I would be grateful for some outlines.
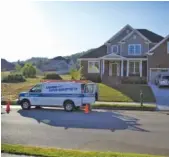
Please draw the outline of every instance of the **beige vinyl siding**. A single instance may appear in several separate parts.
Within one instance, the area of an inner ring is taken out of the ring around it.
[[[126,39],[125,43],[123,43],[121,47],[122,47],[121,51],[121,55],[124,56],[128,56],[128,45],[133,44],[141,44],[141,56],[145,55],[146,52],[148,52],[149,46],[146,42],[145,44],[145,40],[140,36],[136,33],[135,33],[132,35],[127,39]],[[133,36],[136,36],[136,39],[133,39]]]

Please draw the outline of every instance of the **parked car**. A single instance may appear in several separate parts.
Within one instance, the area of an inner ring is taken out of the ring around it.
[[[161,76],[161,74],[158,74],[155,78],[155,85],[158,85],[158,82]]]
[[[169,87],[169,75],[164,75],[160,74],[156,77],[155,82],[155,84],[159,86],[157,87],[161,87],[164,86],[162,87],[166,86]]]

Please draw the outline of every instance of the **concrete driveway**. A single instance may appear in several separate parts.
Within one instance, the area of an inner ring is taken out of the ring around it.
[[[165,88],[157,88],[159,87],[153,84],[149,84],[149,85],[151,88],[153,92],[156,99],[157,107],[159,110],[169,110],[169,88],[163,87]]]
[[[1,114],[2,120],[1,124],[2,128],[1,135],[1,142],[4,143],[19,144],[41,146],[75,149],[88,150],[107,151],[130,152],[162,155],[169,156],[169,119],[168,121],[169,116],[167,113],[153,112],[131,111],[111,111],[95,110],[88,114],[81,112],[77,112],[67,113],[62,110],[50,109],[39,109],[41,110],[32,109],[28,111],[24,111],[19,109],[14,109],[8,114]]]

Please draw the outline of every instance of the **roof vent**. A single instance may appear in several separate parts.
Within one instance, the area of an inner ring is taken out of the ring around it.
[[[136,35],[135,36],[134,34],[133,39],[136,39]]]
[[[127,35],[129,32],[129,30],[126,30]]]

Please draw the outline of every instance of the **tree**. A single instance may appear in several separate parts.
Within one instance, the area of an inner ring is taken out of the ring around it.
[[[35,67],[30,63],[26,63],[22,69],[22,72],[25,77],[29,77],[30,78],[36,77],[36,67]]]
[[[82,71],[83,67],[78,68],[80,69],[71,69],[70,71],[71,79],[76,80],[80,80],[83,76],[82,75]]]
[[[18,72],[21,72],[22,67],[21,66],[21,65],[17,63],[15,66],[15,70]]]

